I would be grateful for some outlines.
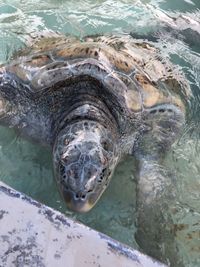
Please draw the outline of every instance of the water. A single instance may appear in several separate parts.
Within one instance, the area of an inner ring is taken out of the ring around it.
[[[156,44],[163,52],[167,56],[184,71],[191,85],[192,91],[192,97],[189,103],[187,123],[183,135],[173,146],[171,151],[167,157],[166,163],[175,178],[174,189],[176,197],[171,206],[174,228],[175,241],[179,251],[178,256],[182,261],[184,266],[200,267],[200,207],[199,203],[200,195],[200,163],[199,121],[200,107],[199,103],[200,95],[200,37],[195,30],[186,30],[181,23],[178,31],[175,25],[165,16],[177,17],[184,14],[193,19],[192,27],[195,28],[200,19],[200,0],[145,0],[141,1],[127,0],[116,1],[112,0],[62,1],[50,0],[46,1],[28,0],[9,0],[0,2],[0,62],[6,62],[11,56],[13,51],[24,45],[29,36],[39,31],[49,29],[67,34],[73,34],[81,38],[88,34],[117,33],[127,33],[132,32],[136,35],[144,36],[154,31],[159,32]],[[37,145],[32,144],[16,135],[12,129],[0,128],[0,179],[8,184],[40,201],[61,211],[68,215],[80,220],[88,225],[113,237],[135,248],[139,248],[134,238],[136,213],[136,201],[133,159],[129,158],[119,165],[109,187],[95,208],[87,214],[81,215],[74,214],[67,210],[58,193],[52,174],[51,152]]]

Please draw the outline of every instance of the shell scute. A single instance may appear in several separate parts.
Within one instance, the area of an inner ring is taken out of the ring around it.
[[[48,64],[51,62],[52,62],[52,61],[49,55],[45,54],[41,54],[43,55],[38,55],[34,56],[29,60],[26,62],[26,65],[30,65],[29,66],[34,68],[37,67],[39,68]]]
[[[20,65],[17,64],[10,66],[6,68],[6,71],[17,76],[20,79],[25,82],[28,82],[30,78],[29,72],[26,70],[25,69],[23,65]]]
[[[9,72],[15,75],[22,80],[22,81],[27,83],[32,81],[33,78],[35,74],[43,68],[50,64],[51,64],[52,60],[50,56],[47,54],[38,54],[40,55],[35,55],[28,57],[24,57],[14,60],[11,64],[6,66],[7,73],[8,72]]]
[[[33,88],[37,91],[50,87],[54,84],[60,81],[64,80],[64,76],[67,79],[72,78],[74,75],[71,69],[68,68],[68,64],[64,63],[57,64],[53,64],[44,68],[36,73],[31,80],[31,84]]]
[[[126,86],[124,90],[124,93],[126,104],[129,110],[136,112],[140,111],[142,110],[142,106],[141,95],[140,89],[138,85],[135,81],[134,79],[127,75],[122,73],[118,74],[118,75],[120,79],[124,84]]]
[[[80,45],[67,46],[57,50],[54,55],[55,56],[59,58],[67,59],[80,57],[81,58],[86,57],[87,53],[86,55],[86,49],[85,51],[83,45],[79,44]],[[90,49],[87,46],[88,50]]]
[[[59,49],[55,51],[54,57],[61,58],[66,60],[76,58],[93,58],[98,60],[106,65],[111,67],[113,69],[117,69],[115,70],[124,72],[128,73],[131,72],[134,66],[135,62],[132,58],[127,58],[126,54],[120,53],[119,53],[112,47],[107,46],[103,43],[87,42],[85,43],[81,43],[70,46],[63,47],[62,49]]]
[[[169,104],[173,104],[177,106],[183,111],[185,111],[184,105],[182,101],[181,100],[180,96],[167,89],[165,86],[163,91],[160,85],[159,89],[157,86],[159,85],[154,84],[147,80],[149,79],[143,75],[139,74],[136,74],[135,77],[141,86],[142,90],[141,89],[143,107],[146,108],[150,108],[154,106],[168,103]]]
[[[80,43],[80,41],[75,37],[68,37],[60,35],[60,36],[47,37],[41,38],[37,41],[32,44],[31,48],[33,52],[40,52],[52,51],[56,49],[58,49],[63,46],[69,45],[71,44]]]

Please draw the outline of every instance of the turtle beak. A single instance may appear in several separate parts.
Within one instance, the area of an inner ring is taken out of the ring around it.
[[[76,193],[70,190],[67,190],[63,188],[62,191],[62,195],[68,208],[73,211],[83,213],[87,212],[92,209],[100,197],[103,192],[96,192],[98,191],[88,193],[87,191],[87,193],[83,191],[83,192],[80,191]]]

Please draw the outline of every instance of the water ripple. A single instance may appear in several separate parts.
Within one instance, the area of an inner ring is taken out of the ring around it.
[[[188,113],[187,122],[182,137],[174,146],[166,161],[175,173],[177,198],[172,208],[173,214],[175,236],[180,250],[180,256],[184,262],[184,266],[196,267],[200,265],[198,262],[200,250],[199,234],[200,224],[200,207],[199,203],[200,195],[200,122],[199,118],[200,110],[200,7],[199,0],[168,1],[164,0],[126,0],[122,1],[106,0],[66,1],[47,0],[49,1],[33,0],[9,0],[0,2],[0,62],[7,62],[14,52],[24,45],[28,37],[42,30],[51,30],[82,37],[88,34],[115,33],[132,33],[136,36],[147,39],[160,49],[161,55],[170,58],[185,74],[191,86],[192,97],[186,100],[188,104]],[[1,180],[5,181],[16,188],[27,193],[41,201],[65,212],[65,207],[59,197],[52,177],[50,153],[21,139],[14,140],[14,133],[7,129],[1,129],[0,134],[1,145],[0,154]],[[128,159],[117,170],[111,186],[100,203],[89,215],[75,216],[89,225],[135,247],[137,246],[133,236],[136,229],[134,224],[135,212],[135,184],[132,178],[133,174],[132,160]],[[118,191],[123,187],[123,192]]]

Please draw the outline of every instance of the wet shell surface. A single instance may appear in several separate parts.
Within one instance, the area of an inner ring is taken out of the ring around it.
[[[184,111],[184,105],[182,99],[190,94],[190,90],[182,74],[169,62],[161,57],[158,50],[150,44],[141,40],[137,40],[130,36],[97,36],[85,37],[82,41],[74,37],[69,37],[56,35],[50,36],[40,37],[38,41],[34,42],[25,49],[17,53],[9,64],[5,66],[6,71],[16,76],[25,83],[32,92],[44,91],[49,92],[49,89],[56,90],[54,85],[60,82],[73,82],[80,79],[92,79],[97,80],[123,103],[124,107],[131,112],[138,112],[145,109],[149,109],[157,105],[168,104],[172,104]]]

